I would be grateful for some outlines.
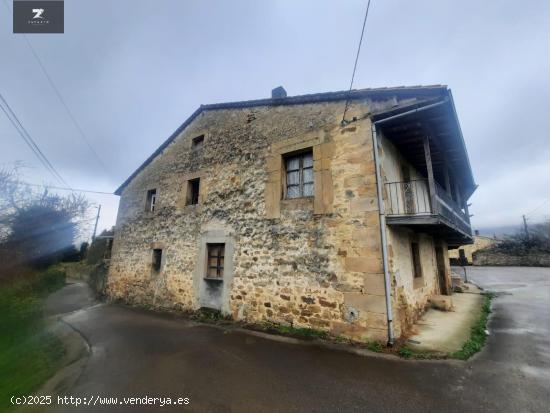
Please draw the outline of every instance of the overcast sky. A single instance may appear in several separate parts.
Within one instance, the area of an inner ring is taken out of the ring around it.
[[[105,172],[85,145],[20,34],[12,34],[12,17],[5,4],[0,4],[0,91],[49,159],[72,187],[112,192],[201,104],[268,97],[272,88],[282,84],[290,95],[347,89],[367,1],[225,0],[214,1],[150,0],[66,0],[65,5],[65,33],[27,35],[78,123],[107,167]],[[540,206],[550,195],[550,1],[373,0],[355,84],[355,88],[446,83],[452,89],[478,188],[471,200],[474,227],[481,227],[519,224],[522,215]],[[7,164],[19,160],[28,165],[24,179],[36,183],[56,183],[42,167],[0,111],[0,163]],[[115,221],[118,196],[88,195],[94,202],[103,204],[100,228],[110,227]],[[532,223],[550,216],[550,201],[529,216]]]

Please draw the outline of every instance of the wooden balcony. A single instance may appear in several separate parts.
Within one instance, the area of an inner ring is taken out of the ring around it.
[[[403,182],[387,182],[384,187],[385,212],[387,224],[407,226],[415,231],[429,233],[446,241],[452,247],[473,242],[470,220],[468,200],[477,187],[475,183],[464,141],[453,101],[451,92],[447,91],[446,96],[429,102],[412,103],[408,106],[397,107],[373,115],[376,133],[393,145],[400,155],[401,173],[391,175]],[[411,181],[408,176],[414,176],[421,179]],[[416,173],[405,172],[408,168],[413,168]]]
[[[388,225],[401,225],[420,231],[437,235],[447,240],[450,245],[460,245],[471,242],[472,232],[468,214],[459,206],[449,193],[434,181],[435,197],[431,196],[428,178],[406,181],[385,183],[385,209],[386,221]]]

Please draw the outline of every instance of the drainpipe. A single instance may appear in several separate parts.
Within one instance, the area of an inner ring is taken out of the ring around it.
[[[381,240],[384,276],[385,296],[387,315],[388,337],[388,345],[392,347],[395,341],[393,323],[393,317],[391,293],[391,284],[389,272],[386,233],[386,225],[384,204],[381,179],[381,171],[378,150],[378,142],[375,121],[372,125],[372,130],[373,149],[376,174],[377,194],[379,213],[380,232]]]

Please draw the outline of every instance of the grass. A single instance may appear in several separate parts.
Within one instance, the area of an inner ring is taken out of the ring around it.
[[[309,328],[297,328],[292,326],[280,324],[271,323],[267,323],[263,326],[265,331],[271,333],[283,335],[299,338],[306,339],[327,339],[329,335],[328,332]]]
[[[416,353],[410,349],[406,347],[403,347],[398,350],[398,355],[403,358],[408,359],[415,357]]]
[[[206,308],[201,308],[201,309],[191,314],[191,319],[200,322],[217,324],[222,323],[222,324],[226,323],[231,320],[231,318],[223,315],[220,311],[212,309]]]
[[[472,327],[470,337],[463,346],[462,349],[452,354],[452,357],[463,360],[470,358],[474,354],[481,350],[485,343],[487,338],[486,331],[487,322],[491,311],[491,301],[494,296],[491,294],[485,294],[480,317]]]
[[[9,400],[11,396],[19,396],[28,395],[39,388],[55,371],[64,353],[64,348],[59,339],[46,331],[42,308],[45,297],[65,284],[65,274],[57,270],[49,269],[34,276],[5,285],[0,290],[0,411],[7,411],[12,407]]]
[[[378,352],[378,353],[382,352],[384,348],[382,344],[380,342],[376,341],[371,341],[367,343],[367,349],[374,352]]]

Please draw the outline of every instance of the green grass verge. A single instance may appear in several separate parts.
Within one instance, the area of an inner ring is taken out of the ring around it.
[[[481,350],[487,339],[486,331],[487,323],[491,310],[491,301],[494,296],[491,294],[484,294],[482,308],[480,317],[472,327],[470,337],[463,346],[462,349],[452,354],[452,357],[463,360],[470,358],[474,354]]]
[[[49,269],[29,279],[22,280],[3,286],[0,291],[0,411],[6,411],[11,410],[10,397],[28,395],[38,389],[40,385],[53,375],[64,353],[64,348],[59,339],[46,331],[44,318],[42,312],[42,305],[47,294],[54,291],[65,284],[65,274],[55,269]]]
[[[280,324],[270,323],[265,323],[263,330],[270,333],[285,335],[298,338],[307,339],[327,339],[329,336],[328,332],[309,328],[297,328],[292,326]]]

